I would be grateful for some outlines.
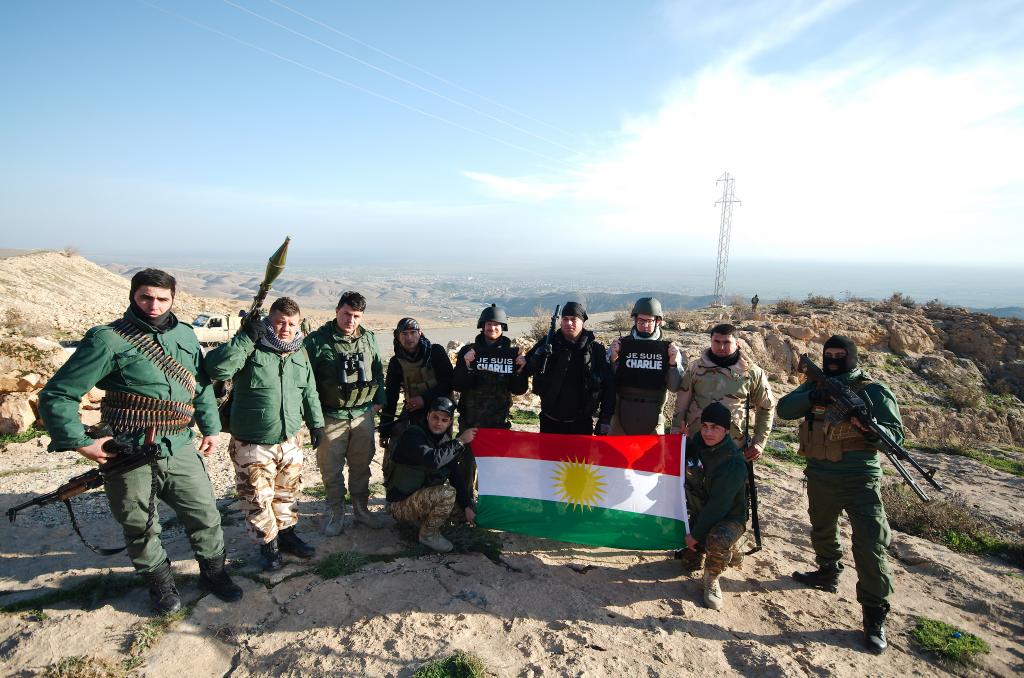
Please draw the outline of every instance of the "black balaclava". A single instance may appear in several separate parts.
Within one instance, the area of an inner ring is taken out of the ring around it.
[[[856,368],[858,363],[858,352],[856,344],[850,338],[840,335],[832,335],[824,344],[823,349],[842,349],[846,351],[846,356],[842,358],[831,358],[823,354],[823,372],[829,376],[835,376],[847,373]]]
[[[158,331],[163,331],[169,328],[172,321],[171,308],[156,318],[149,318],[143,310],[136,303],[132,297],[130,297],[130,310],[139,320],[149,325]]]

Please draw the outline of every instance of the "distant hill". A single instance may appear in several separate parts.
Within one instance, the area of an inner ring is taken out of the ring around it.
[[[712,295],[693,296],[661,291],[642,291],[623,293],[592,293],[567,291],[533,296],[507,297],[495,300],[498,305],[503,306],[511,316],[532,316],[538,308],[547,310],[571,300],[584,301],[589,313],[595,313],[620,310],[625,307],[630,307],[639,298],[647,296],[656,297],[662,304],[665,311],[703,308],[711,304],[714,298]]]
[[[1012,306],[1008,307],[1000,307],[980,309],[970,309],[982,313],[986,313],[994,316],[1001,317],[1024,319],[1024,307],[1018,306]]]

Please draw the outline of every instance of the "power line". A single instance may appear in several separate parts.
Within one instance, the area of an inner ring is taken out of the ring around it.
[[[403,102],[352,82],[338,77],[280,54],[274,51],[247,41],[203,23],[145,0],[135,0],[135,1],[178,19],[247,47],[263,53],[340,84],[401,107],[405,109],[497,143],[541,158],[559,165],[566,165],[565,161],[508,141]]]
[[[478,98],[490,104],[503,109],[530,121],[558,132],[568,137],[576,137],[576,134],[525,113],[434,73],[340,30],[326,23],[305,14],[277,0],[267,0],[273,4],[311,22],[337,34],[359,45],[371,50],[396,62],[426,75],[446,85]]]
[[[231,0],[221,0],[226,4],[279,28],[390,77],[398,81],[458,106],[541,141],[578,155],[582,155],[579,151],[537,134],[520,126],[488,113],[484,111],[417,83],[323,42],[313,37],[291,28],[268,17],[236,3]]]

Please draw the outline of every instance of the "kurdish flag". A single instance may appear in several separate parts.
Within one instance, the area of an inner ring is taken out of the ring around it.
[[[478,465],[479,498],[476,522],[479,526],[589,545],[648,550],[682,548],[686,532],[686,515],[683,468],[686,438],[680,435],[604,436],[566,435],[480,429],[471,446]]]

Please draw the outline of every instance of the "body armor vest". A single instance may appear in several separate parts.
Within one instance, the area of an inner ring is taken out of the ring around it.
[[[865,451],[876,450],[876,445],[847,419],[833,425],[829,424],[825,418],[828,408],[821,404],[813,404],[810,413],[799,424],[799,454],[805,457],[836,462],[841,460],[844,453],[851,451]],[[863,376],[849,386],[858,394],[873,380]]]
[[[424,359],[415,361],[404,358],[399,355],[395,355],[402,368],[403,389],[406,400],[413,397],[424,395],[427,391],[436,387],[438,382],[433,365],[429,357],[429,350]]]

